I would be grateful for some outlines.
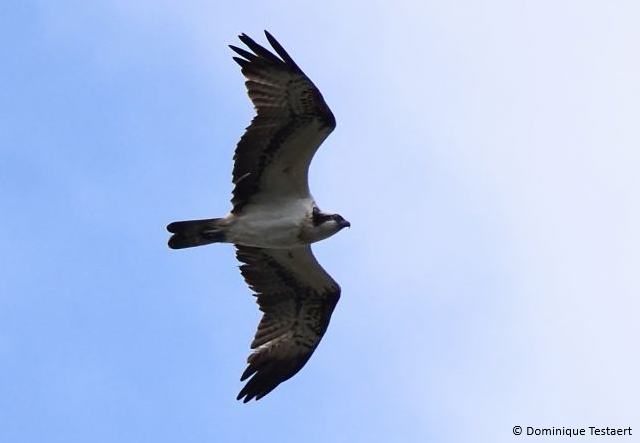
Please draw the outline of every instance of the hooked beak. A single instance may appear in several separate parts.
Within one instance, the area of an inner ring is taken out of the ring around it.
[[[349,221],[345,220],[343,221],[342,221],[340,226],[342,227],[340,228],[350,227],[351,225]]]

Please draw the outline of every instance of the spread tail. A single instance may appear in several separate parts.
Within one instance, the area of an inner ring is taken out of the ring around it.
[[[224,228],[219,225],[220,218],[209,219],[182,221],[173,222],[167,226],[167,230],[173,234],[169,240],[168,246],[173,249],[180,249],[204,245],[219,242],[225,242],[225,237]]]

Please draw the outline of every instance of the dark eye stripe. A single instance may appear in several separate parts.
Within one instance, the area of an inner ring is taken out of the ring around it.
[[[314,226],[318,226],[331,219],[335,219],[333,214],[326,214],[322,213],[317,207],[314,207],[313,210],[312,217],[312,221],[314,225]]]

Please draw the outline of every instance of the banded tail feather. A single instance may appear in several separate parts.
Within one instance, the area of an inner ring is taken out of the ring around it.
[[[225,241],[225,237],[224,228],[218,225],[221,218],[181,221],[171,223],[167,226],[167,230],[173,234],[168,242],[168,246],[173,249],[180,249],[198,246]]]

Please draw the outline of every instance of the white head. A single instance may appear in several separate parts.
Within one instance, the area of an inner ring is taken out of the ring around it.
[[[346,227],[350,227],[350,223],[338,214],[325,213],[321,211],[316,207],[314,207],[312,217],[314,236],[319,240],[327,238],[335,234]]]

